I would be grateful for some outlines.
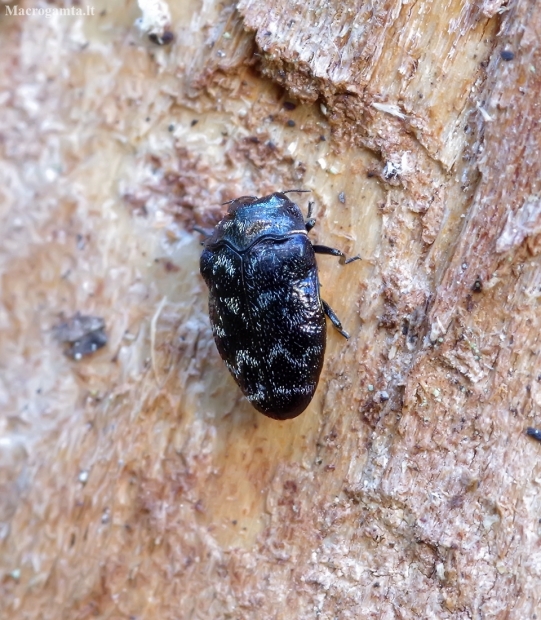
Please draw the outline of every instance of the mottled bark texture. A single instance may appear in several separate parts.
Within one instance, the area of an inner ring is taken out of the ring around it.
[[[185,1],[145,13],[140,32],[132,25],[140,15],[136,3],[98,2],[93,16],[15,16],[0,4],[0,217],[0,617],[21,619],[154,618],[167,619],[541,618],[540,444],[524,432],[541,423],[540,299],[541,293],[541,4],[535,0],[483,1],[241,0],[237,3]],[[311,237],[365,259],[344,267],[331,257],[319,257],[323,293],[353,337],[347,343],[331,330],[321,382],[311,407],[294,421],[276,422],[256,413],[242,397],[216,352],[207,318],[205,286],[198,272],[200,245],[192,225],[208,227],[217,221],[227,199],[291,188],[311,189],[317,223]],[[79,359],[66,335],[83,321],[99,324],[104,319],[108,345]]]

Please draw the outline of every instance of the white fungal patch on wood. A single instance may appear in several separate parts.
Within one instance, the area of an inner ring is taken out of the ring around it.
[[[171,16],[168,4],[163,0],[138,0],[138,5],[142,12],[142,16],[136,20],[136,27],[143,33],[149,35],[154,35],[161,39],[164,35],[166,31],[170,29],[171,21]]]
[[[374,102],[371,106],[378,110],[401,119],[405,119],[406,115],[403,113],[398,105],[385,103]]]
[[[515,247],[519,246],[527,237],[538,234],[541,230],[541,200],[539,196],[529,196],[523,204],[515,211],[508,211],[507,218],[504,227],[496,243],[496,251],[500,253],[508,251]]]

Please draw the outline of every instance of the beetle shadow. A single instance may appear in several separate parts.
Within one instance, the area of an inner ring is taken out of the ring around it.
[[[258,417],[262,415],[254,409],[238,387],[224,366],[222,373],[218,368],[213,368],[211,383],[200,398],[199,407],[200,414],[207,424],[211,424],[219,434],[228,434],[234,429],[244,429],[257,426],[258,422]],[[222,362],[217,355],[217,364]]]

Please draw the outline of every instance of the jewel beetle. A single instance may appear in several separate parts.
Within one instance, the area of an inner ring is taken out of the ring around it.
[[[325,246],[312,244],[307,235],[315,224],[310,203],[308,217],[305,221],[300,208],[285,195],[306,190],[290,190],[261,197],[243,196],[229,202],[228,212],[202,243],[204,247],[200,261],[200,271],[209,289],[209,314],[213,334],[219,353],[244,394],[257,410],[269,417],[280,420],[294,418],[304,411],[314,395],[322,368],[326,343],[326,315],[344,338],[349,338],[336,314],[321,297],[315,253],[328,254],[340,257],[340,263],[345,264],[361,258],[356,256],[347,260],[343,251]]]

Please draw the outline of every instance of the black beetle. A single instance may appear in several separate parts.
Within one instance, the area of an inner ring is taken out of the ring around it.
[[[229,202],[228,212],[203,243],[204,247],[200,262],[200,271],[209,289],[209,315],[215,341],[219,352],[243,393],[257,410],[269,417],[281,420],[297,417],[308,406],[316,389],[323,363],[326,340],[326,315],[345,338],[349,338],[335,313],[321,297],[315,253],[330,254],[340,257],[342,265],[357,260],[359,256],[345,260],[344,252],[325,246],[311,244],[307,234],[316,223],[311,217],[312,204],[306,222],[299,207],[281,191],[264,197],[244,196]]]

